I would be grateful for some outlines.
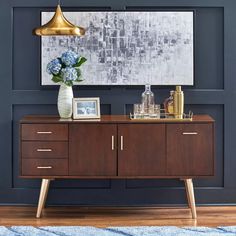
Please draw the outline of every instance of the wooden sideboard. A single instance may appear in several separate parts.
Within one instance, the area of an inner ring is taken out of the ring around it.
[[[214,121],[209,115],[195,115],[192,121],[165,121],[161,120],[155,121],[150,120],[140,121],[131,120],[126,116],[118,115],[106,116],[102,116],[100,120],[81,121],[69,119],[61,119],[55,116],[34,116],[25,116],[20,122],[20,177],[27,178],[41,178],[42,182],[36,218],[40,216],[45,203],[49,186],[51,180],[65,178],[134,178],[176,178],[184,180],[186,189],[188,202],[192,212],[192,217],[196,219],[196,213],[193,184],[191,179],[201,177],[208,177],[214,175]]]

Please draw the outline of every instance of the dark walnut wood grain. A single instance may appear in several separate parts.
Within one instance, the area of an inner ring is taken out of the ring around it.
[[[66,124],[22,124],[21,129],[21,139],[24,140],[29,140],[48,141],[67,141],[68,139],[68,125]]]
[[[42,176],[53,176],[68,175],[68,159],[22,159],[22,175]]]
[[[69,175],[96,176],[113,176],[117,176],[117,153],[116,149],[117,131],[117,125],[89,124],[71,124],[69,130]],[[112,135],[114,138],[114,145],[112,148]]]
[[[213,124],[168,124],[167,127],[167,175],[190,175],[194,176],[209,175],[214,175],[214,139]]]
[[[48,142],[46,141],[23,141],[22,144],[21,148],[22,154],[22,158],[68,158],[68,142],[62,141],[53,142],[53,141]]]
[[[65,124],[88,123],[111,123],[115,124],[126,123],[124,124],[131,123],[144,123],[142,124],[149,123],[165,123],[163,124],[170,123],[204,123],[209,122],[207,123],[214,122],[214,120],[208,115],[203,115],[205,114],[201,115],[194,115],[192,121],[181,120],[179,121],[167,121],[163,119],[161,120],[150,120],[152,119],[146,120],[132,120],[128,117],[130,116],[122,115],[102,115],[100,120],[82,120],[64,119],[60,119],[60,117],[51,115],[52,116],[46,115],[32,115],[23,117],[20,122],[26,124],[40,124],[38,123],[45,124],[60,124],[67,123]]]
[[[47,176],[57,178],[136,178],[182,178],[210,176],[214,175],[214,121],[209,115],[195,115],[192,121],[151,121],[147,120],[143,121],[137,121],[131,120],[126,116],[119,115],[117,116],[102,116],[101,120],[91,121],[83,121],[68,119],[60,119],[54,116],[30,116],[24,117],[21,121],[21,149],[20,153],[21,157],[21,177],[28,178],[41,178]],[[36,169],[37,165],[53,165],[53,169]],[[37,149],[45,149],[52,149],[52,152],[38,152]],[[121,136],[123,136],[123,150],[121,150]],[[112,136],[114,136],[114,146],[112,149]],[[198,133],[196,134],[182,134],[185,133]]]
[[[118,157],[118,176],[151,176],[166,175],[166,161],[165,152],[166,148],[165,125],[163,124],[124,124],[118,126],[118,138],[119,142]],[[123,135],[123,151],[121,141]]]

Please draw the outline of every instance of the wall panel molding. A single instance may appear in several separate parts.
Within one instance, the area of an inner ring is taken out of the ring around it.
[[[191,109],[197,113],[210,113],[216,120],[216,176],[208,180],[196,180],[196,198],[197,204],[236,204],[236,174],[235,170],[236,164],[236,146],[234,142],[236,138],[236,111],[234,101],[236,97],[235,63],[236,59],[236,18],[235,14],[236,4],[234,0],[144,0],[123,0],[119,1],[111,0],[68,0],[63,2],[63,9],[68,11],[79,10],[105,9],[110,10],[124,10],[193,9],[196,13],[196,66],[196,84],[192,87],[184,87],[186,105],[186,109]],[[18,179],[18,120],[25,114],[49,113],[56,114],[56,107],[58,87],[40,87],[40,38],[32,35],[32,29],[40,24],[40,10],[55,10],[55,4],[54,0],[3,0],[0,4],[0,20],[5,23],[0,25],[1,34],[0,43],[0,49],[4,56],[0,57],[0,64],[4,65],[0,71],[1,81],[0,92],[1,106],[0,127],[1,136],[0,149],[2,154],[0,158],[0,204],[37,204],[39,181]],[[49,195],[49,204],[114,205],[128,205],[185,204],[186,200],[183,185],[179,180],[155,180],[151,181],[143,180],[102,180],[97,181],[59,180],[54,183]],[[127,114],[132,108],[131,104],[139,102],[143,87],[139,86],[128,87],[116,86],[74,86],[74,96],[86,97],[97,96],[101,98],[103,114]],[[161,103],[173,87],[165,86],[153,86],[157,102]]]

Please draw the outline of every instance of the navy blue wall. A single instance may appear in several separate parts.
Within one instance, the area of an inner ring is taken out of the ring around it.
[[[188,9],[195,10],[196,17],[195,28],[195,86],[185,88],[186,104],[186,110],[190,109],[195,113],[208,113],[216,119],[216,176],[210,179],[195,180],[197,204],[236,203],[236,146],[234,142],[236,138],[236,118],[235,105],[236,95],[235,91],[236,85],[235,77],[236,73],[236,19],[235,15],[236,5],[235,0],[106,0],[63,0],[63,10],[135,10]],[[18,179],[18,143],[19,139],[18,122],[21,117],[27,114],[57,114],[56,102],[57,98],[57,88],[45,88],[40,86],[40,38],[32,35],[32,29],[40,24],[40,10],[54,10],[57,1],[47,0],[0,0],[0,7],[0,105],[0,203],[15,203],[33,204],[37,202],[40,181],[33,180]],[[60,180],[53,183],[49,195],[49,204],[125,205],[130,204],[140,205],[151,204],[183,204],[186,200],[182,181],[177,180]],[[127,114],[131,108],[131,104],[138,102],[143,88],[139,86],[131,87],[88,87],[74,87],[75,96],[100,96],[102,105],[101,109],[103,114]],[[162,102],[167,95],[170,87],[155,86],[154,91],[158,102]]]

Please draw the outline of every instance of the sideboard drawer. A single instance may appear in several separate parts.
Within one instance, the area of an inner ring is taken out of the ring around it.
[[[29,141],[25,141],[20,145],[22,145],[21,148],[22,158],[68,158],[68,142],[62,141],[55,142]]]
[[[63,141],[67,141],[68,139],[68,125],[66,124],[22,124],[21,129],[21,136],[22,140],[29,140],[50,141],[59,141],[57,140]]]
[[[47,176],[68,175],[68,160],[66,159],[22,159],[22,176]]]

